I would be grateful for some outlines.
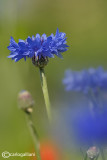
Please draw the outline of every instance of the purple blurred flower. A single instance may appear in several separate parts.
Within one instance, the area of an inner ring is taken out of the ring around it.
[[[94,91],[95,92],[97,92],[98,89],[107,89],[107,72],[104,71],[102,67],[98,67],[97,69],[91,68],[87,70],[77,71],[68,70],[65,72],[65,76],[63,80],[63,84],[64,84],[67,91],[81,91],[85,93],[88,93],[90,89]]]
[[[74,107],[74,109],[70,109],[73,111],[67,111],[66,114],[66,120],[69,127],[69,133],[74,133],[74,136],[78,142],[81,142],[81,144],[86,144],[90,145],[99,144],[97,145],[103,144],[107,144],[107,115],[107,92],[103,92],[107,90],[107,72],[103,70],[102,66],[97,68],[98,69],[91,68],[87,70],[78,71],[74,71],[68,70],[65,73],[65,78],[63,79],[63,83],[65,86],[67,91],[79,91],[85,93],[86,97],[87,104],[86,104],[82,101],[79,98],[79,107]]]
[[[87,107],[80,110],[80,109],[73,111],[73,113],[71,113],[72,117],[67,118],[69,125],[71,125],[70,129],[71,128],[72,128],[71,131],[72,132],[74,133],[76,140],[82,144],[91,145],[97,144],[98,145],[107,144],[107,115],[107,109],[105,105],[102,109],[97,108],[92,111],[93,110],[89,110],[91,109]]]

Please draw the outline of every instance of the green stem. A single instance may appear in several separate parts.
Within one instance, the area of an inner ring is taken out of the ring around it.
[[[99,156],[99,155],[94,159],[97,160],[98,160]]]
[[[49,120],[51,121],[51,110],[49,96],[48,91],[46,78],[44,70],[44,68],[39,68],[40,70],[40,72],[41,84],[44,97],[46,108]]]
[[[86,153],[83,160],[87,160],[88,156],[87,158],[87,153]]]
[[[37,160],[41,160],[40,153],[40,144],[37,132],[34,125],[32,121],[31,115],[30,114],[26,114],[27,116],[27,122],[32,135],[35,146],[35,148],[36,156]]]
[[[85,155],[82,149],[81,147],[80,150],[81,154],[82,152],[83,160],[87,160],[87,152]]]
[[[100,151],[102,159],[102,160],[106,160],[104,153],[103,148],[100,147]]]

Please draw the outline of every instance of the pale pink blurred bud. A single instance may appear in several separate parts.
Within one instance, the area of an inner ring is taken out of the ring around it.
[[[99,149],[95,146],[91,147],[90,147],[87,152],[88,157],[92,160],[93,160],[97,157],[99,156]]]
[[[28,113],[32,113],[33,109],[34,101],[31,94],[27,91],[25,90],[21,91],[18,95],[18,104],[21,109]]]

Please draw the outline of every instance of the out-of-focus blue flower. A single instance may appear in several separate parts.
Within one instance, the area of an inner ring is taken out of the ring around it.
[[[74,71],[68,70],[65,72],[65,77],[63,81],[63,83],[65,86],[67,91],[79,91],[85,93],[86,93],[83,101],[81,100],[79,98],[79,106],[67,111],[65,111],[66,122],[68,126],[69,130],[68,132],[72,135],[73,134],[78,143],[88,145],[92,145],[96,144],[99,145],[106,144],[107,146],[107,99],[107,92],[103,92],[107,90],[107,72],[102,69],[104,68],[100,67],[96,69],[92,68],[91,68],[87,70],[78,71]],[[86,103],[82,102],[86,100]]]
[[[80,144],[91,145],[97,144],[98,145],[103,145],[107,144],[107,110],[106,106],[101,109],[97,108],[93,111],[90,110],[90,108],[86,107],[82,109],[83,108],[77,110],[77,109],[71,113],[71,115],[72,117],[67,118],[70,128],[72,128],[70,132],[73,132],[76,139],[79,144],[80,141]]]
[[[87,92],[91,89],[95,92],[99,89],[107,89],[107,72],[104,71],[102,67],[100,67],[96,69],[92,68],[88,69],[89,70],[75,71],[67,70],[65,73],[65,78],[63,79],[63,83],[65,86],[67,91],[81,91],[85,93],[89,93]]]
[[[38,57],[39,60],[42,56],[43,58],[47,57],[51,58],[55,55],[61,58],[63,58],[62,57],[61,53],[66,51],[68,46],[66,43],[66,34],[62,32],[59,32],[58,28],[55,35],[51,34],[48,38],[45,33],[41,36],[38,34],[35,35],[37,36],[28,37],[25,41],[23,40],[19,40],[19,41],[17,44],[15,41],[11,36],[10,45],[9,44],[8,48],[11,52],[8,58],[10,58],[16,62],[23,58],[26,60],[26,58]]]

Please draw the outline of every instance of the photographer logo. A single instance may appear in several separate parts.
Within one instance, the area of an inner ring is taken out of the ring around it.
[[[5,158],[9,158],[10,157],[10,153],[6,151],[2,153],[2,157]]]
[[[27,153],[29,152],[23,153],[16,153],[18,152],[14,153],[11,153],[7,151],[4,151],[2,154],[3,159],[4,158],[15,157],[20,157],[31,156],[35,156],[35,152],[33,153]]]

